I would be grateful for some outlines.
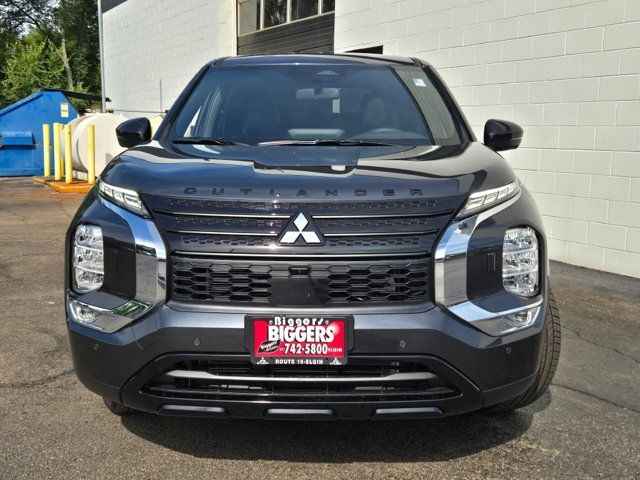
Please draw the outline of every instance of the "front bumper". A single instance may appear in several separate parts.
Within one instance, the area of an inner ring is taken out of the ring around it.
[[[206,312],[178,310],[179,306],[164,305],[130,326],[111,334],[94,330],[69,321],[70,341],[74,366],[82,383],[95,393],[139,410],[167,415],[224,416],[240,418],[347,418],[354,419],[377,418],[428,418],[465,413],[510,399],[522,393],[534,382],[540,358],[545,304],[535,325],[522,331],[500,337],[491,337],[437,307],[420,313],[354,314],[354,347],[349,353],[350,360],[411,362],[418,364],[451,384],[455,393],[443,395],[380,396],[373,400],[365,396],[352,396],[347,399],[335,395],[295,396],[264,393],[256,396],[220,395],[157,394],[147,387],[152,380],[178,362],[187,361],[239,362],[247,360],[249,355],[245,346],[244,313]]]
[[[493,272],[487,273],[487,251],[500,255],[495,246],[502,241],[505,229],[511,225],[532,225],[541,232],[542,228],[531,198],[524,194],[483,222],[482,235],[467,237],[463,251],[435,252],[435,298],[442,308],[429,303],[411,308],[383,303],[375,307],[353,307],[353,311],[286,309],[264,311],[257,304],[245,310],[237,305],[204,305],[165,303],[167,278],[167,250],[151,221],[145,221],[111,204],[89,199],[72,224],[90,220],[111,233],[105,239],[105,267],[105,281],[112,279],[107,292],[90,292],[77,300],[115,310],[131,298],[148,306],[148,310],[127,319],[128,325],[111,333],[89,328],[73,321],[68,321],[74,366],[80,379],[89,389],[106,398],[146,412],[173,415],[228,416],[242,418],[407,418],[453,415],[475,410],[508,400],[522,393],[533,384],[539,366],[548,280],[543,276],[538,317],[532,326],[500,336],[490,336],[480,322],[486,315],[526,306],[526,302],[504,292],[491,294],[502,287],[500,275]],[[448,388],[447,394],[434,394],[431,389],[399,395],[385,390],[376,396],[353,388],[349,395],[340,395],[339,388],[309,395],[304,389],[304,380],[295,385],[298,395],[262,386],[260,392],[204,391],[188,392],[191,387],[159,390],[155,388],[157,379],[183,362],[233,364],[247,364],[249,353],[245,336],[245,314],[274,313],[297,316],[313,313],[320,314],[354,314],[353,348],[349,352],[349,364],[374,361],[390,364],[411,364],[424,373],[432,374]],[[455,273],[465,272],[469,267],[474,275],[456,279]],[[439,290],[438,284],[457,288]],[[444,285],[445,277],[455,280]],[[448,304],[450,298],[460,303]]]

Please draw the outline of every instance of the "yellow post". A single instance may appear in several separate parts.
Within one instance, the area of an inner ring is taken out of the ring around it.
[[[62,177],[61,166],[61,151],[60,142],[61,124],[57,123],[54,123],[54,173],[54,181],[60,181]]]
[[[66,124],[64,127],[65,154],[65,183],[68,184],[72,183],[73,180],[72,175],[72,165],[71,148],[72,150],[71,141],[71,128],[69,124]]]
[[[92,186],[95,182],[95,125],[88,125],[87,132],[88,137],[87,141],[88,149],[88,183]]]
[[[44,177],[51,177],[51,168],[50,166],[51,156],[50,133],[50,124],[43,124],[43,147],[44,169]]]

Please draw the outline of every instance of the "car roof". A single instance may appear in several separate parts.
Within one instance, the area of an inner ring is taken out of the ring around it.
[[[289,54],[267,55],[252,55],[223,58],[210,62],[210,65],[222,65],[226,66],[245,65],[307,64],[346,65],[416,65],[414,66],[426,65],[426,63],[419,60],[407,57],[384,55],[352,53],[344,53],[340,54]]]

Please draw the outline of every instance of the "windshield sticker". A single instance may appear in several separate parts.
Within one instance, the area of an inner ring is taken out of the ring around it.
[[[424,79],[420,78],[413,78],[413,82],[416,86],[421,87],[426,87],[426,83],[425,83]]]

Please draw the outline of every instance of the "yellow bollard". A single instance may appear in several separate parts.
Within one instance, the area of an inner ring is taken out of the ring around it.
[[[87,137],[88,153],[88,183],[92,186],[95,182],[95,125],[88,125],[87,131],[88,139]]]
[[[71,128],[69,124],[65,124],[64,129],[65,155],[65,184],[71,184],[73,180],[72,176],[73,172],[72,171],[71,142]]]
[[[44,169],[44,177],[51,177],[51,168],[50,166],[51,156],[50,133],[50,124],[43,124],[43,147]]]
[[[54,160],[54,181],[60,181],[62,177],[61,166],[61,158],[60,135],[60,130],[61,124],[57,123],[54,123]]]

